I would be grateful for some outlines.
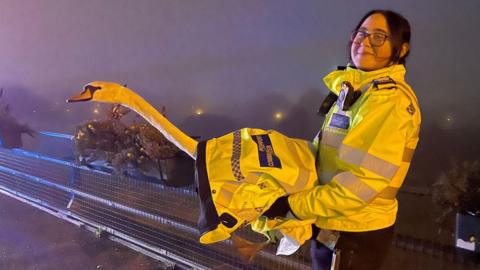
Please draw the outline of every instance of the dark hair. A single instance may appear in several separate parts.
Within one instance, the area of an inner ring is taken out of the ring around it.
[[[409,44],[410,42],[411,32],[410,25],[407,19],[398,13],[390,10],[371,10],[361,19],[353,31],[357,31],[368,17],[374,14],[379,14],[383,15],[386,19],[387,23],[390,33],[390,40],[392,44],[392,56],[390,60],[393,62],[397,62],[400,64],[405,64],[407,56],[409,55],[409,51],[402,57],[400,57],[401,49],[403,44],[405,43]],[[349,49],[351,48],[352,42],[350,41],[349,45]],[[351,58],[351,51],[350,53],[350,60]]]

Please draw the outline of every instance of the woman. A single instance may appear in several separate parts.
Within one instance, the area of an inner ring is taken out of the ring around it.
[[[320,108],[327,114],[321,131],[315,142],[318,147],[317,161],[318,165],[319,185],[311,189],[279,199],[264,215],[271,217],[282,215],[287,208],[299,219],[315,218],[315,232],[311,244],[312,265],[314,269],[330,269],[333,250],[340,250],[340,269],[378,269],[384,260],[392,239],[398,204],[395,196],[405,177],[415,148],[417,144],[420,124],[420,113],[416,96],[404,80],[405,69],[404,64],[409,52],[410,30],[408,21],[398,13],[384,10],[373,10],[366,14],[360,21],[351,36],[350,47],[351,65],[328,74],[323,80],[331,92]]]

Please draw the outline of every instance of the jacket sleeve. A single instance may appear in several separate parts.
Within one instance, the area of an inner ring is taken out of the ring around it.
[[[408,136],[414,127],[411,114],[408,113],[407,108],[411,101],[399,91],[374,91],[361,106],[353,119],[349,130],[338,149],[335,161],[339,170],[328,184],[316,186],[314,188],[291,195],[288,199],[292,211],[299,219],[306,219],[319,217],[350,216],[374,200],[376,196],[386,188],[390,183],[400,166]]]

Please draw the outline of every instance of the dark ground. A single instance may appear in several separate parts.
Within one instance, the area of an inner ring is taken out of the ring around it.
[[[119,269],[148,270],[167,269],[166,265],[153,259],[105,238],[97,238],[94,233],[81,229],[76,226],[8,196],[0,193],[0,270],[8,270],[13,269],[26,270],[87,269]],[[399,248],[394,245],[390,250],[387,261],[382,269],[389,270],[410,269],[414,270],[435,269],[480,269],[480,265],[476,266],[456,263],[433,256],[419,252],[415,252]]]
[[[165,265],[153,259],[119,244],[108,239],[95,237],[95,233],[80,228],[70,223],[8,196],[0,193],[0,270],[34,270],[46,270],[67,269],[71,270],[104,269],[133,269],[137,270],[166,269]]]

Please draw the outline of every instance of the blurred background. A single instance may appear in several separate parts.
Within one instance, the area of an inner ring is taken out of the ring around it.
[[[289,136],[312,139],[322,121],[315,113],[327,91],[322,82],[323,76],[336,67],[347,63],[349,34],[363,14],[373,8],[392,9],[404,15],[411,23],[413,33],[410,56],[407,63],[407,79],[417,94],[421,105],[423,120],[421,139],[411,173],[416,179],[407,181],[414,185],[428,185],[452,156],[462,159],[477,157],[480,146],[475,140],[480,134],[480,110],[476,107],[480,104],[478,67],[480,35],[476,34],[480,23],[480,2],[467,0],[453,1],[319,1],[315,0],[235,1],[211,0],[205,1],[107,0],[102,1],[6,0],[0,2],[0,86],[5,90],[1,102],[10,104],[11,113],[23,123],[27,123],[34,129],[73,134],[77,125],[87,120],[104,117],[105,106],[97,104],[66,104],[65,99],[81,90],[83,85],[94,80],[106,80],[126,84],[159,109],[165,105],[167,117],[188,133],[207,139],[245,126],[279,130]]]
[[[323,122],[315,113],[327,91],[322,82],[323,76],[338,66],[347,64],[349,35],[360,18],[371,9],[392,9],[402,14],[410,21],[412,28],[411,53],[407,62],[407,79],[419,98],[423,119],[420,142],[405,187],[424,196],[440,175],[449,169],[452,160],[458,164],[466,160],[475,160],[479,158],[480,114],[480,81],[478,59],[480,1],[465,0],[387,1],[289,0],[245,1],[211,0],[158,1],[154,0],[131,1],[123,0],[85,1],[25,0],[1,0],[0,5],[0,85],[4,90],[0,103],[9,104],[11,115],[36,130],[73,134],[77,126],[88,120],[105,118],[109,105],[92,104],[66,104],[65,99],[79,92],[84,84],[96,80],[115,81],[135,90],[159,110],[165,105],[167,117],[187,133],[205,139],[223,134],[242,127],[254,127],[277,130],[289,136],[311,140]],[[404,194],[400,197],[400,218],[404,220],[402,230],[410,235],[432,234],[426,238],[435,238],[437,232],[429,221],[436,218],[430,198],[421,203],[410,194]],[[24,135],[25,148],[34,148],[35,140]]]

